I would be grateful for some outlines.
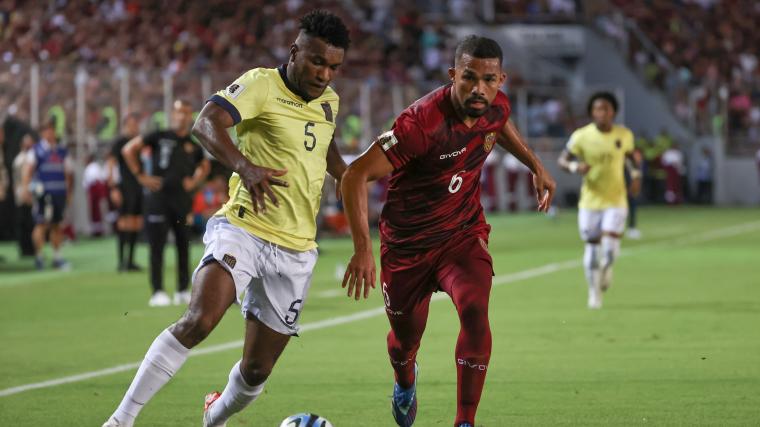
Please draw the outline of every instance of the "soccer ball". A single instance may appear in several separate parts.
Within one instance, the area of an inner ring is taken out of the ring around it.
[[[280,423],[280,427],[334,427],[331,423],[318,415],[310,413],[300,413],[288,417]]]

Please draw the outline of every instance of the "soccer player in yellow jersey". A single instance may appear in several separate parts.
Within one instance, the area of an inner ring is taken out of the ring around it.
[[[640,158],[634,151],[633,134],[627,127],[613,123],[618,109],[618,102],[612,93],[598,92],[589,99],[587,110],[592,119],[591,123],[574,131],[558,160],[560,167],[572,173],[577,173],[584,176],[579,203],[578,221],[581,238],[586,242],[583,263],[589,288],[588,308],[599,309],[602,305],[602,293],[610,287],[612,276],[612,265],[620,250],[620,239],[624,230],[628,210],[624,168],[628,168],[632,179],[630,191],[634,195],[639,194],[641,175],[639,168]]]
[[[141,407],[180,369],[190,350],[207,337],[232,303],[238,302],[247,321],[242,359],[232,367],[224,392],[207,395],[203,426],[224,426],[229,417],[240,411],[259,396],[276,361],[291,337],[297,333],[299,315],[303,307],[317,257],[315,219],[319,206],[325,171],[338,181],[346,168],[333,139],[339,96],[328,86],[341,64],[350,42],[348,31],[341,19],[326,11],[314,11],[301,18],[299,35],[291,47],[288,63],[275,69],[257,68],[247,72],[207,102],[193,128],[193,134],[210,153],[235,172],[230,180],[230,200],[208,223],[204,237],[205,253],[194,273],[192,295],[188,309],[179,320],[161,333],[152,344],[122,402],[104,426],[131,426]],[[235,145],[226,131],[235,126],[239,143]]]

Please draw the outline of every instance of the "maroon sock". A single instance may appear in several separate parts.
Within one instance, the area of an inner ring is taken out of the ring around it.
[[[457,377],[457,413],[455,426],[464,421],[474,425],[475,414],[479,403],[487,372],[491,349],[491,335],[489,330],[478,338],[480,342],[477,348],[469,347],[467,343],[471,340],[463,328],[459,338],[456,349]]]
[[[457,365],[457,409],[456,424],[467,422],[474,425],[475,414],[479,403],[486,376],[492,348],[492,338],[488,318],[488,301],[484,295],[473,292],[465,295],[459,294],[457,300],[457,308],[460,319],[460,331],[455,351],[455,361]]]
[[[388,349],[390,361],[395,373],[395,377],[396,381],[402,388],[407,389],[411,387],[414,383],[415,378],[414,369],[414,364],[419,344],[411,348],[405,348],[402,344],[396,337],[393,331],[390,331],[388,335]]]

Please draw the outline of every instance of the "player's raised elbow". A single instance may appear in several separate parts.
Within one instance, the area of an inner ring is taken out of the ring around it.
[[[201,141],[205,139],[206,135],[204,131],[204,126],[208,126],[208,118],[202,116],[197,118],[193,125],[191,129],[191,135],[198,140]]]

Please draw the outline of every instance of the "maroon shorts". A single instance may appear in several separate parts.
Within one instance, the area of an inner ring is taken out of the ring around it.
[[[493,273],[492,260],[487,248],[487,233],[479,233],[467,235],[463,233],[440,246],[421,252],[413,253],[395,250],[384,245],[381,248],[381,288],[387,313],[391,318],[413,314],[420,310],[426,311],[427,305],[433,292],[443,291],[452,296],[455,287],[467,287],[468,292],[490,292]]]

